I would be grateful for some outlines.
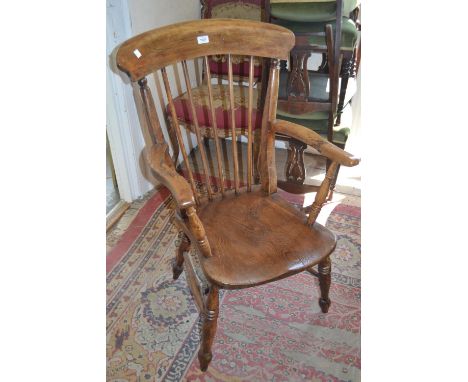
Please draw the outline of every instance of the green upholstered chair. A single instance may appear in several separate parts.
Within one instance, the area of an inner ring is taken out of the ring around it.
[[[277,118],[300,124],[318,133],[341,148],[344,148],[350,131],[347,127],[340,126],[336,122],[344,106],[349,103],[354,92],[345,92],[348,85],[348,78],[342,69],[351,62],[359,36],[355,23],[347,17],[357,4],[357,0],[319,1],[305,1],[271,0],[265,5],[271,17],[270,21],[292,30],[296,37],[296,44],[292,51],[288,70],[284,64],[280,74],[279,95],[277,113]],[[302,153],[306,147],[298,141],[289,138],[288,158],[285,170],[286,181],[277,182],[279,186],[287,191],[301,193],[313,191],[313,187],[303,184],[306,176]],[[308,59],[312,53],[322,53],[325,59],[317,72],[306,67]],[[331,198],[338,174],[338,170],[333,178],[330,196]],[[333,105],[326,109],[321,103]],[[341,91],[337,92],[341,83]]]
[[[267,0],[266,9],[270,22],[286,27],[294,32],[298,41],[304,45],[309,44],[312,52],[323,53],[323,59],[318,71],[327,72],[325,29],[325,24],[331,24],[334,31],[337,26],[337,1],[323,0]],[[358,6],[361,0],[343,0],[341,23],[341,44],[340,49],[343,55],[343,59],[340,76],[342,81],[340,88],[336,124],[340,125],[342,111],[351,97],[346,97],[349,78],[355,76],[356,47],[359,41],[359,29],[353,19],[355,15],[354,11]],[[304,61],[303,55],[299,60]],[[307,54],[303,49],[302,53]]]

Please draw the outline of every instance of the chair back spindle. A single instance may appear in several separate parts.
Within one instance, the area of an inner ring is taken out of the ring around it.
[[[165,89],[171,115],[171,121],[175,130],[181,153],[182,153],[184,162],[187,172],[189,180],[194,196],[196,203],[199,204],[199,196],[196,185],[194,180],[193,175],[185,146],[183,140],[182,135],[175,108],[171,91],[167,74],[165,67],[161,68],[161,72]]]
[[[252,122],[253,96],[253,87],[254,65],[254,56],[250,56],[249,62],[249,66],[248,101],[248,112],[247,116],[248,120],[248,131],[247,164],[247,185],[248,191],[251,191],[253,175],[253,168],[252,164],[253,160],[253,145]]]
[[[209,65],[209,60],[208,56],[204,56],[205,72],[206,77],[209,100],[209,104],[212,130],[215,142],[217,160],[219,189],[224,196],[224,186],[225,178],[223,169],[222,164],[221,147],[220,140],[218,134],[218,128],[216,118],[215,110],[213,102],[213,93],[211,79],[211,73]]]
[[[208,197],[211,201],[212,197],[212,191],[209,172],[208,167],[208,163],[205,148],[202,139],[198,122],[197,114],[193,99],[190,80],[187,66],[187,62],[183,59],[182,65],[189,101],[195,127],[195,131],[198,145],[201,155],[203,168],[205,175],[206,186],[208,194]]]
[[[229,99],[231,122],[232,146],[232,150],[234,173],[234,180],[235,190],[236,194],[239,193],[239,166],[238,162],[237,141],[235,114],[234,97],[233,78],[232,59],[232,55],[228,54],[227,58],[228,62],[228,75]]]

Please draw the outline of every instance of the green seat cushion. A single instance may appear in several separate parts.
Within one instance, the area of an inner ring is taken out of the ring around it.
[[[309,44],[322,47],[326,47],[325,26],[329,23],[332,27],[334,33],[336,26],[336,20],[328,22],[299,22],[280,20],[276,20],[275,24],[282,26],[292,31],[297,34],[302,33],[321,33],[321,35],[314,35],[309,37]],[[354,49],[358,40],[359,33],[354,22],[350,18],[342,17],[342,35],[341,48],[344,50],[350,50]]]
[[[277,114],[278,119],[287,121],[295,123],[303,126],[307,128],[312,130],[320,135],[325,139],[327,139],[328,124],[328,120],[304,120],[295,118],[291,118],[286,116]],[[333,128],[333,143],[338,144],[344,145],[348,138],[350,132],[350,128],[338,126]]]
[[[336,18],[336,4],[335,0],[330,2],[300,2],[296,3],[292,2],[282,3],[271,3],[270,11],[272,16],[279,19],[301,22],[314,22],[329,21]],[[349,16],[350,12],[356,8],[358,4],[358,0],[344,0],[343,11],[343,16]]]

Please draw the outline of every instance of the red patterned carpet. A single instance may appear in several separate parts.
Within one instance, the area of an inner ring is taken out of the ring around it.
[[[174,202],[165,188],[148,200],[116,245],[107,256],[107,380],[116,382],[133,381],[360,381],[360,217],[359,198],[352,204],[336,204],[325,224],[338,235],[337,248],[332,256],[332,284],[330,294],[332,304],[328,314],[321,313],[318,304],[319,289],[317,279],[309,274],[302,273],[284,280],[254,288],[222,292],[217,333],[213,347],[213,359],[206,373],[201,373],[196,355],[199,342],[199,315],[183,275],[176,281],[172,281],[171,263],[179,240],[177,231],[171,222],[174,215]],[[303,198],[283,193],[284,197],[295,204],[302,205]]]

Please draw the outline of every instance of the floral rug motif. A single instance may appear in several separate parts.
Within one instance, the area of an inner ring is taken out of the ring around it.
[[[200,322],[198,313],[183,273],[177,281],[172,280],[171,263],[180,240],[177,229],[172,223],[175,204],[167,190],[163,189],[148,200],[121,240],[108,254],[107,299],[107,380],[115,382],[136,381],[360,381],[360,209],[357,205],[338,204],[328,217],[326,226],[337,234],[337,247],[332,256],[332,283],[330,294],[332,304],[327,314],[321,313],[318,303],[319,291],[318,280],[306,272],[283,280],[253,288],[221,292],[217,334],[213,346],[213,359],[206,372],[200,372],[197,354],[200,337]],[[299,204],[297,198],[284,196],[294,204]]]

